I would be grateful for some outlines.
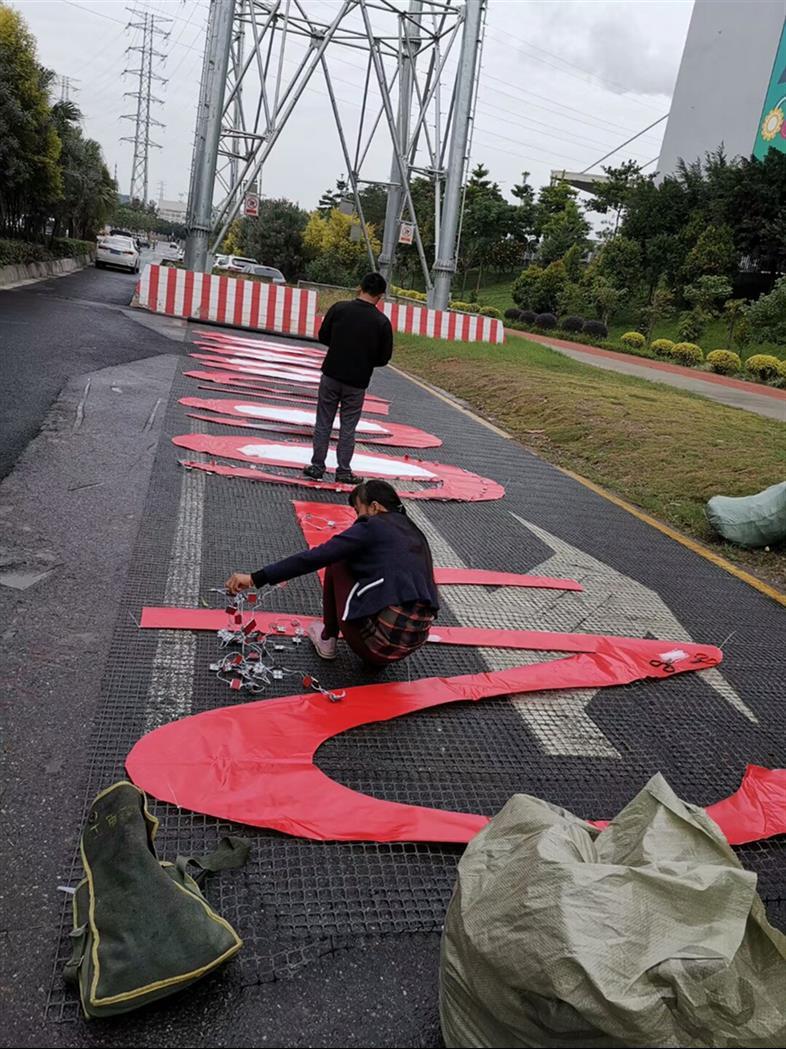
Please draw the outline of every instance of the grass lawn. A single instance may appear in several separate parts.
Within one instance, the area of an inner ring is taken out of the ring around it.
[[[545,459],[583,475],[685,533],[711,546],[715,551],[786,591],[786,545],[772,551],[748,551],[717,540],[706,522],[703,505],[712,494],[750,495],[786,477],[786,425],[661,384],[596,369],[533,343],[510,339],[503,347],[456,343],[397,333],[394,362],[403,369],[461,398]]]

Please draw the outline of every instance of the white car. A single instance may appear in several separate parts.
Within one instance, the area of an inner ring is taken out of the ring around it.
[[[133,239],[127,236],[100,236],[97,241],[95,264],[98,269],[107,266],[111,266],[125,269],[133,273],[138,273],[140,266],[140,253]]]
[[[277,268],[260,265],[255,265],[250,267],[246,272],[250,275],[256,276],[262,278],[263,282],[281,285],[285,284],[286,280],[283,274]]]
[[[251,268],[260,264],[256,259],[248,258],[235,255],[230,255],[227,260],[226,269],[230,272],[250,272]]]

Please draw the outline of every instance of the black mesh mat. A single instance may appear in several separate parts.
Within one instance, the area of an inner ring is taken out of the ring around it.
[[[533,793],[588,817],[611,816],[657,770],[689,801],[705,804],[735,790],[746,764],[783,765],[786,760],[781,705],[783,619],[777,606],[524,451],[392,373],[377,381],[374,389],[394,402],[390,417],[441,434],[445,446],[428,454],[492,477],[507,485],[506,500],[480,504],[419,504],[419,510],[459,558],[481,568],[524,571],[543,565],[554,553],[549,541],[513,520],[510,510],[639,582],[642,589],[642,633],[660,595],[676,618],[695,639],[720,644],[730,633],[723,679],[745,703],[746,715],[697,674],[603,691],[588,700],[586,712],[615,755],[558,753],[566,716],[558,704],[542,710],[537,732],[508,699],[453,705],[377,725],[364,726],[329,741],[318,751],[318,765],[337,781],[380,798],[492,814],[516,791]],[[157,848],[164,857],[209,851],[224,832],[243,833],[253,844],[247,868],[208,879],[204,888],[210,901],[244,938],[245,947],[227,971],[190,993],[214,994],[216,979],[227,992],[292,975],[317,959],[397,934],[405,960],[408,935],[439,934],[462,848],[448,845],[319,843],[232,825],[154,802],[153,809],[161,821]],[[109,655],[100,710],[88,747],[84,790],[85,806],[97,791],[123,775],[123,757],[151,723],[230,704],[238,698],[206,670],[217,651],[214,636],[138,630],[135,620],[144,604],[165,604],[185,472],[167,436],[187,432],[189,421],[176,398],[197,392],[191,379],[175,383],[123,605]],[[201,555],[200,596],[222,583],[231,569],[253,568],[289,553],[303,541],[291,504],[292,498],[335,502],[335,494],[199,475],[189,492],[195,506],[204,501],[197,536]],[[477,608],[477,619],[465,616],[446,587],[440,622],[582,629],[560,593],[523,595],[515,623]],[[472,673],[485,669],[494,656],[468,648],[427,646],[402,666],[385,671],[382,680]],[[739,849],[741,862],[757,871],[771,921],[786,928],[782,840]],[[66,908],[47,1001],[47,1016],[53,1020],[77,1019],[77,1004],[62,986],[60,974],[68,949]],[[321,593],[316,579],[307,577],[271,594],[265,608],[318,614]],[[365,683],[354,659],[344,653],[333,665],[319,668],[320,680],[329,686]],[[314,653],[288,641],[282,657],[291,668],[314,670]],[[169,708],[161,686],[174,681],[188,702]],[[294,677],[268,689],[270,697],[300,691]],[[593,571],[577,562],[576,573],[591,592]],[[81,874],[74,854],[71,882]]]

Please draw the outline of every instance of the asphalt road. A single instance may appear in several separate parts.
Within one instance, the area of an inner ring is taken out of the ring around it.
[[[37,434],[50,407],[68,381],[77,376],[173,350],[168,343],[165,350],[142,327],[122,314],[132,298],[137,277],[120,271],[100,270],[91,267],[74,274],[9,289],[0,289],[0,359],[2,370],[0,389],[0,480],[10,472],[24,448]]]

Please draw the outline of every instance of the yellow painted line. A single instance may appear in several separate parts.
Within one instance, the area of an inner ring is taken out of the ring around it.
[[[568,469],[552,463],[555,468],[600,496],[639,519],[728,573],[749,585],[781,605],[786,606],[786,594],[780,591],[730,562],[725,558],[706,547],[696,540],[690,538],[584,477]],[[396,373],[403,376],[433,395],[505,439],[514,440],[512,436],[470,410],[458,404],[450,397],[428,384],[396,368],[392,368]]]

